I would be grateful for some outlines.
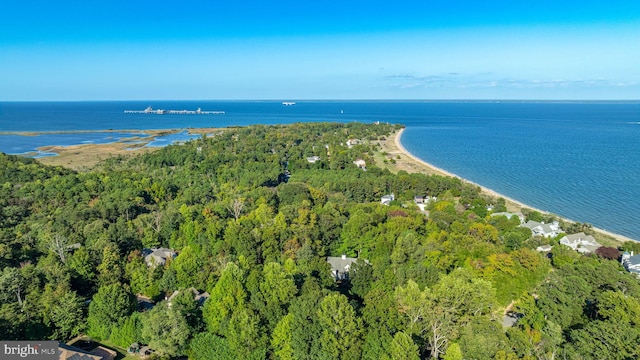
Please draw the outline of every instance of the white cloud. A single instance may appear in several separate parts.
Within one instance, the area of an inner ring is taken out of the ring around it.
[[[472,74],[463,74],[455,72],[449,72],[445,74],[416,75],[408,73],[400,73],[385,77],[388,86],[394,88],[409,89],[443,87],[467,89],[497,88],[512,89],[569,89],[573,88],[582,89],[598,89],[615,87],[618,88],[627,88],[640,87],[640,83],[635,81],[621,81],[617,79],[594,78],[590,79],[579,78],[575,79],[552,78],[548,79],[539,79],[497,78],[494,73]]]

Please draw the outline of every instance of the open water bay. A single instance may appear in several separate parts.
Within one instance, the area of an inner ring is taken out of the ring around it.
[[[407,150],[425,161],[519,201],[555,214],[640,240],[640,102],[532,102],[324,101],[296,101],[296,105],[284,106],[280,101],[121,101],[110,102],[0,102],[0,151],[15,154],[26,153],[46,145],[67,145],[116,141],[132,135],[122,130],[172,129],[237,126],[256,124],[282,124],[298,122],[336,121],[389,122],[407,125],[401,141]],[[180,115],[124,114],[124,110],[142,110],[148,106],[160,109],[224,111],[221,115]],[[24,136],[16,132],[69,132],[79,130],[86,132]],[[166,142],[188,139],[186,134]],[[121,130],[114,133],[98,131]]]

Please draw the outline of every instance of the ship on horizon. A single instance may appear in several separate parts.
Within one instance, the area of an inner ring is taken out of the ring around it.
[[[124,113],[129,114],[155,114],[162,115],[166,114],[181,115],[194,115],[192,114],[200,115],[221,114],[225,114],[225,111],[204,111],[199,107],[195,110],[173,110],[157,109],[153,109],[150,105],[144,110],[124,110]]]

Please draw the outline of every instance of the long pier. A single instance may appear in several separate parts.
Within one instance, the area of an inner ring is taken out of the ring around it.
[[[143,110],[124,110],[124,114],[154,114],[161,115],[165,114],[180,115],[216,115],[225,114],[225,111],[204,111],[199,108],[196,110],[176,110],[154,109],[150,106]]]

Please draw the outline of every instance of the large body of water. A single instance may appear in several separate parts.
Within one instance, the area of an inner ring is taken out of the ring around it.
[[[401,141],[404,147],[419,158],[467,179],[534,207],[636,239],[640,241],[640,102],[586,102],[582,103],[528,102],[430,102],[408,101],[299,101],[294,106],[284,106],[277,101],[231,102],[207,101],[149,101],[143,102],[36,102],[0,103],[0,152],[19,154],[34,151],[38,146],[109,142],[132,136],[124,131],[101,133],[92,130],[131,130],[212,127],[258,124],[281,124],[298,122],[336,121],[343,122],[358,121],[365,122],[382,121],[407,125]],[[141,110],[150,105],[164,109],[225,111],[225,115],[173,115],[123,114],[124,110]],[[80,133],[63,134],[51,133],[38,136],[15,135],[10,132],[54,132],[84,130]],[[179,136],[169,140],[182,140]]]

